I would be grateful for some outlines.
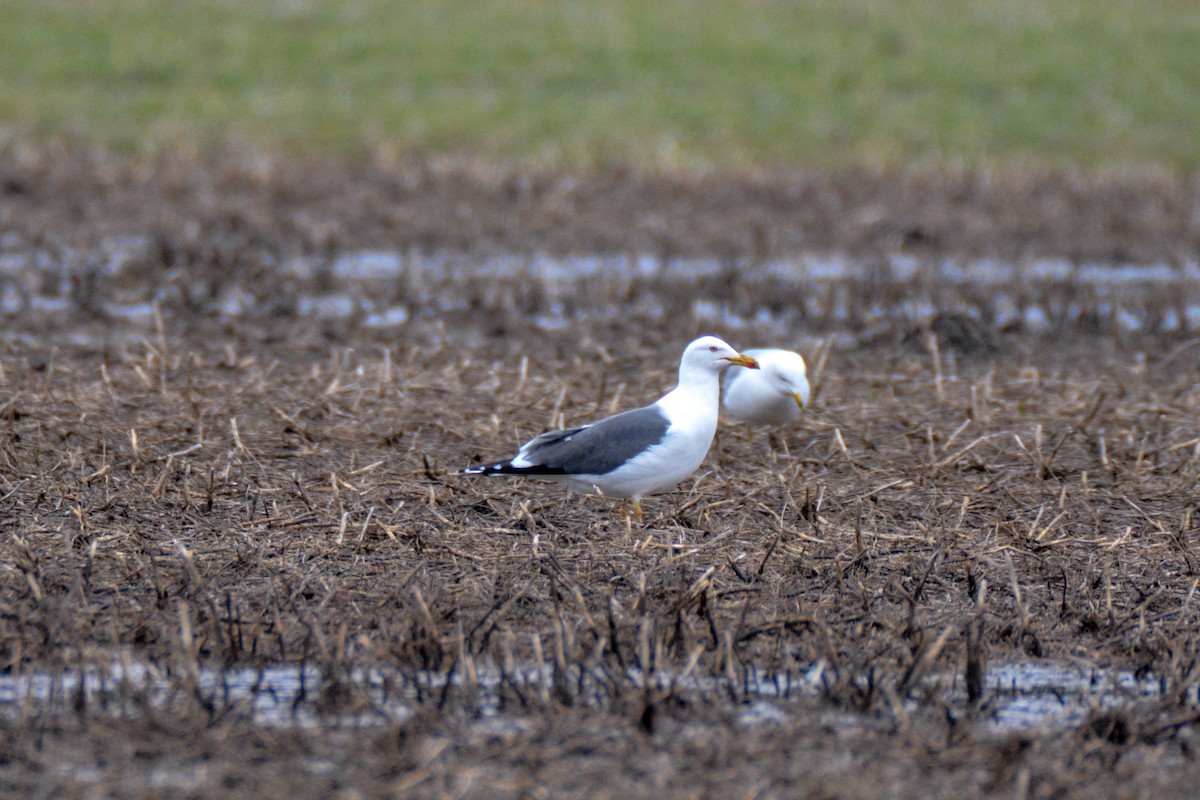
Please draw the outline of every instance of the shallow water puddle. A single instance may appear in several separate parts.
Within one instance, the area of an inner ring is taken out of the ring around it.
[[[902,288],[908,300],[897,304],[892,296],[879,308],[850,310],[848,297],[835,304],[833,317],[845,320],[865,312],[881,317],[894,316],[899,308],[907,318],[920,319],[939,310],[938,287],[988,287],[994,326],[1018,324],[1033,330],[1048,330],[1056,325],[1050,314],[1071,319],[1092,310],[1130,331],[1146,326],[1139,308],[1146,295],[1173,286],[1186,301],[1164,310],[1158,324],[1168,330],[1200,326],[1200,264],[1170,265],[1165,264],[1133,265],[1076,264],[1064,259],[1044,259],[1018,263],[990,259],[925,261],[903,254],[893,254],[874,267],[847,257],[815,254],[771,261],[744,268],[714,259],[675,259],[668,262],[647,255],[555,257],[545,256],[500,256],[473,264],[452,258],[416,258],[395,252],[365,251],[346,254],[327,265],[296,259],[284,265],[291,275],[310,280],[323,268],[342,285],[395,279],[399,276],[417,277],[419,285],[450,273],[481,275],[498,281],[528,279],[568,297],[577,294],[580,282],[601,279],[624,281],[648,278],[682,283],[734,272],[748,286],[763,285],[769,294],[777,284],[820,286],[856,281]],[[699,298],[691,306],[698,321],[720,322],[737,328],[756,325],[786,329],[799,318],[820,317],[830,298],[816,292],[804,300],[814,307],[783,312],[762,307],[734,314],[727,303]],[[1017,295],[1032,286],[1067,286],[1088,295],[1087,304],[1069,299],[1052,312]],[[571,315],[552,296],[548,311],[530,320],[537,326],[550,330],[568,323]],[[385,325],[387,317],[406,321],[407,313],[369,309],[368,324]]]
[[[626,302],[602,303],[607,285],[613,298],[635,297],[640,313],[661,314],[662,291],[628,291],[642,285],[668,291],[729,275],[747,290],[732,303],[711,286],[704,296],[691,295],[690,311],[698,323],[779,330],[781,336],[815,319],[870,324],[875,320],[918,320],[944,309],[973,309],[995,329],[1014,324],[1033,331],[1049,330],[1074,319],[1087,324],[1111,324],[1123,329],[1193,330],[1200,325],[1200,264],[1103,265],[1048,258],[1018,263],[998,260],[923,260],[904,254],[890,254],[870,263],[842,256],[812,254],[772,260],[747,266],[718,259],[664,259],[646,255],[552,257],[499,255],[489,258],[382,251],[356,251],[335,258],[291,257],[278,262],[279,300],[296,315],[327,320],[355,320],[367,328],[388,328],[468,310],[467,294],[485,302],[513,303],[524,315],[525,324],[548,331],[561,329],[580,317],[629,311]],[[0,246],[0,314],[69,314],[77,310],[80,283],[98,287],[84,298],[108,316],[149,327],[155,304],[169,305],[178,288],[167,284],[148,291],[144,281],[122,277],[128,265],[141,263],[149,242],[126,236],[94,252],[44,253]],[[261,301],[232,279],[208,309],[232,321],[262,312]],[[780,290],[792,299],[781,306]]]
[[[1090,714],[1101,711],[1111,711],[1138,700],[1160,697],[1165,689],[1156,677],[1138,677],[1130,670],[1109,670],[1063,662],[1021,662],[997,665],[988,670],[985,698],[981,708],[987,725],[996,732],[1013,732],[1036,728],[1067,728],[1083,723]]]
[[[0,676],[0,714],[8,716],[62,713],[84,707],[111,713],[135,713],[139,705],[147,700],[156,707],[168,707],[184,698],[188,692],[185,678],[169,675],[157,667],[134,661],[114,664],[108,668],[90,667],[83,670],[68,668],[56,672],[40,671]],[[260,722],[281,724],[293,721],[293,710],[302,711],[304,698],[321,685],[321,673],[315,667],[267,667],[261,670],[247,668],[224,671],[205,669],[199,671],[199,694],[214,703],[245,706]]]
[[[147,705],[163,711],[196,700],[216,713],[232,712],[250,715],[259,724],[275,726],[328,724],[332,720],[358,726],[404,721],[423,703],[436,702],[443,694],[468,693],[480,724],[490,728],[521,727],[519,715],[509,715],[502,695],[503,683],[543,702],[551,699],[553,678],[531,666],[507,677],[494,669],[478,669],[469,683],[456,676],[421,674],[389,677],[376,673],[355,674],[340,682],[330,682],[319,667],[297,665],[221,670],[202,668],[190,679],[138,661],[124,661],[106,668],[0,675],[0,719],[75,713],[84,708],[96,713],[138,715]],[[984,700],[971,711],[960,688],[949,691],[945,701],[963,716],[971,716],[994,734],[1069,728],[1083,723],[1091,713],[1116,710],[1134,702],[1161,696],[1163,689],[1155,677],[1139,678],[1128,670],[1112,670],[1068,662],[1042,661],[992,665],[987,674]],[[738,719],[745,725],[785,724],[800,711],[788,701],[819,696],[820,668],[805,673],[782,676],[750,671],[739,678],[735,693]],[[668,673],[658,672],[646,680],[634,672],[626,676],[633,689],[673,687],[677,693],[731,700],[730,684],[726,679],[694,676],[678,680]],[[607,701],[598,686],[576,699],[598,708]],[[840,713],[834,725],[854,725],[854,715]],[[574,676],[573,687],[599,683]]]

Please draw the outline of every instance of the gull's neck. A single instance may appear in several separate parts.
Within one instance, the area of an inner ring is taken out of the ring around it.
[[[679,372],[679,383],[674,389],[657,402],[664,409],[672,410],[688,408],[693,415],[699,410],[710,412],[715,424],[719,402],[719,372],[706,366],[681,365]]]

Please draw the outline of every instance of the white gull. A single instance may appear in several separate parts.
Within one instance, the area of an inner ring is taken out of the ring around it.
[[[804,360],[797,352],[781,349],[748,349],[745,354],[755,359],[760,366],[760,370],[733,369],[727,374],[723,400],[726,409],[732,417],[747,423],[757,425],[783,425],[795,419],[809,400],[810,392]]]

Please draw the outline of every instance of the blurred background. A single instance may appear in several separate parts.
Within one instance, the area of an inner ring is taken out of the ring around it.
[[[966,165],[1143,166],[1190,172],[1200,164],[1200,12],[1187,0],[889,0],[748,0],[611,0],[607,2],[282,0],[247,3],[219,0],[69,2],[64,0],[6,0],[0,4],[0,141],[64,141],[135,153],[236,143],[280,153],[467,155],[522,165],[700,170],[787,164],[838,170],[858,166]]]

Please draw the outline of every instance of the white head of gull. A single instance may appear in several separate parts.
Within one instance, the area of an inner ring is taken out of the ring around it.
[[[734,418],[753,425],[784,425],[797,418],[809,400],[810,392],[804,359],[797,352],[781,349],[750,349],[745,352],[759,363],[761,369],[753,371],[737,368],[727,374],[723,400],[726,410]]]
[[[463,475],[493,475],[532,476],[558,482],[572,491],[598,491],[607,496],[632,500],[636,517],[641,520],[640,498],[672,488],[692,474],[701,464],[713,440],[718,421],[720,373],[730,366],[757,369],[757,362],[716,337],[706,335],[688,344],[680,361],[678,386],[650,406],[626,411],[591,424],[544,433],[526,442],[515,456],[507,460],[461,469]]]

